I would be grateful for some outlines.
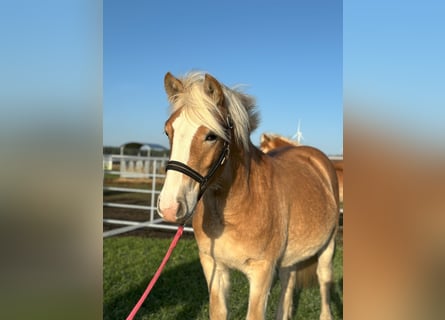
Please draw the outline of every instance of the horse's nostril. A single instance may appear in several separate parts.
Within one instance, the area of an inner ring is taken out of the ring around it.
[[[176,215],[177,219],[181,219],[186,213],[186,206],[184,202],[183,201],[179,201],[178,204],[177,214]]]
[[[177,220],[177,216],[179,205],[179,203],[175,202],[177,203],[169,204],[167,205],[169,206],[164,207],[160,204],[159,203],[158,210],[162,218],[167,221],[175,223]]]

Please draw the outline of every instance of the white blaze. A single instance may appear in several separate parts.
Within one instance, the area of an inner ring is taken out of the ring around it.
[[[181,113],[174,121],[172,125],[174,130],[174,133],[170,160],[172,160],[187,164],[190,156],[190,149],[193,138],[200,126],[190,123]],[[167,170],[166,177],[160,196],[159,208],[161,212],[165,210],[176,206],[179,198],[183,198],[183,200],[187,201],[187,204],[193,206],[193,204],[189,202],[190,198],[190,190],[184,190],[183,182],[184,174],[174,170]]]

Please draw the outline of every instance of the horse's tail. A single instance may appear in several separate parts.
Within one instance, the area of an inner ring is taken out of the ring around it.
[[[318,256],[316,255],[312,257],[297,264],[296,283],[296,287],[299,289],[311,287],[316,283],[317,278],[316,271],[318,263]]]

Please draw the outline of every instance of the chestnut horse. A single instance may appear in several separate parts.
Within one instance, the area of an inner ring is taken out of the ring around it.
[[[169,138],[171,154],[164,185],[158,199],[158,213],[168,222],[183,224],[191,218],[198,247],[200,259],[209,290],[210,319],[227,319],[228,313],[226,302],[230,284],[229,269],[237,269],[246,275],[250,285],[247,319],[254,320],[264,319],[267,301],[275,269],[278,268],[282,291],[276,319],[289,319],[292,314],[292,304],[298,266],[314,256],[318,259],[317,272],[321,296],[321,310],[320,319],[332,319],[330,308],[329,288],[332,281],[332,261],[338,222],[338,191],[335,170],[331,165],[328,174],[312,164],[305,153],[296,148],[289,148],[271,155],[265,154],[251,143],[250,134],[258,125],[258,115],[255,111],[255,99],[237,90],[228,88],[209,74],[195,72],[178,79],[167,73],[163,82],[171,105],[171,114],[165,124],[165,132]]]
[[[304,149],[311,148],[306,146],[303,146],[296,141],[287,138],[277,134],[267,133],[262,133],[260,140],[260,148],[263,152],[268,153],[276,149],[284,147],[293,146],[298,146]],[[339,188],[339,198],[340,202],[343,202],[343,160],[331,159],[332,162],[336,171]]]

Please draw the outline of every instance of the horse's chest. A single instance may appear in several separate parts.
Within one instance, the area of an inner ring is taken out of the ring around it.
[[[235,221],[228,218],[232,216],[230,213],[225,216],[225,224],[221,223],[219,219],[208,219],[208,217],[216,217],[208,214],[207,219],[200,215],[196,216],[193,222],[194,230],[200,253],[212,257],[216,262],[220,262],[230,267],[243,270],[251,261],[264,260],[275,261],[280,251],[280,237],[273,237],[272,235],[276,234],[274,228],[269,224],[258,223],[246,225],[243,221]]]
[[[218,262],[220,262],[232,268],[240,268],[252,259],[260,258],[260,255],[255,252],[257,250],[252,250],[252,248],[244,243],[239,243],[228,237],[224,237],[217,239],[210,239],[210,238],[198,240],[198,244],[201,254],[205,254],[210,256]]]

